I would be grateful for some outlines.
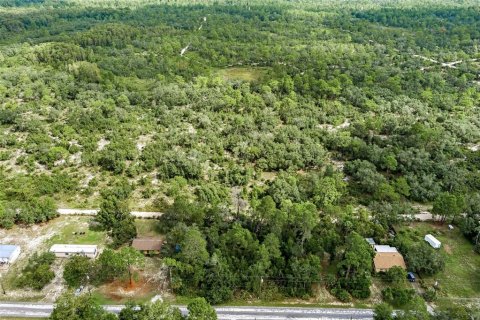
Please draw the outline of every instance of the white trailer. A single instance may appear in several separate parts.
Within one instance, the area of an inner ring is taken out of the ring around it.
[[[427,234],[424,239],[426,241],[430,244],[433,248],[438,249],[441,247],[441,242],[432,235],[431,234]]]
[[[97,245],[80,245],[60,244],[55,244],[50,248],[50,252],[54,253],[57,258],[67,258],[74,255],[82,255],[91,258],[95,258],[98,252],[98,248]]]

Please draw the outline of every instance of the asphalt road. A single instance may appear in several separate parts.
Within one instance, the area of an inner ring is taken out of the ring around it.
[[[218,320],[279,320],[288,319],[311,320],[330,319],[328,320],[363,319],[373,319],[373,314],[372,310],[366,309],[347,309],[313,308],[297,308],[275,307],[217,307]],[[48,317],[53,309],[53,304],[25,303],[0,303],[0,317],[22,317],[26,318],[31,317]],[[121,310],[122,306],[104,306],[109,311],[117,313]],[[181,311],[186,313],[186,307],[180,306]]]

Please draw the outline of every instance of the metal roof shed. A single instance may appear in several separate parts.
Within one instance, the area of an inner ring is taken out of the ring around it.
[[[365,238],[365,239],[369,245],[371,245],[373,247],[376,245],[375,240],[372,238]]]
[[[430,244],[433,248],[438,249],[441,247],[441,242],[432,235],[431,234],[427,234],[424,239],[426,241]]]
[[[19,246],[13,245],[0,245],[0,263],[3,264],[11,264],[17,259],[20,254],[21,250]]]
[[[388,245],[376,245],[375,244],[374,249],[376,252],[385,253],[396,253],[399,251],[394,247],[392,247]]]

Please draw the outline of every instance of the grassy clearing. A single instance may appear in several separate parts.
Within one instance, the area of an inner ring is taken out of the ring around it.
[[[69,223],[62,228],[52,237],[46,242],[49,246],[56,243],[73,244],[96,244],[101,246],[106,243],[106,232],[102,231],[89,230],[89,221],[93,218],[89,217],[82,217],[76,216],[67,218],[72,219],[72,223]],[[159,235],[158,228],[158,220],[150,219],[139,219],[135,221],[137,227],[138,237],[151,237]],[[85,232],[85,235],[79,235],[78,232]],[[73,233],[77,231],[77,235]]]
[[[415,229],[423,235],[429,233],[433,234],[436,238],[442,242],[442,246],[439,250],[445,255],[446,261],[445,270],[432,277],[422,277],[427,285],[433,285],[437,280],[441,289],[439,296],[445,298],[480,298],[480,255],[473,252],[473,245],[463,236],[458,228],[449,231],[447,225],[440,225],[428,223],[414,223],[409,226]]]
[[[238,67],[228,68],[219,70],[218,73],[225,81],[245,81],[250,82],[259,80],[264,74],[267,68]]]
[[[159,231],[159,221],[155,219],[137,219],[135,222],[136,228],[137,226],[137,231],[138,237],[157,237],[161,235]]]
[[[103,245],[106,241],[106,232],[100,231],[94,231],[89,229],[89,222],[91,219],[91,217],[71,217],[71,219],[75,219],[75,223],[69,223],[56,233],[53,237],[48,240],[48,244],[53,244],[57,243],[66,244],[92,244]],[[85,232],[85,235],[79,235],[78,232]],[[73,234],[76,232],[78,234]]]

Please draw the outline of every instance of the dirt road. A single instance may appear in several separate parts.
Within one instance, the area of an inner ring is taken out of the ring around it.
[[[100,209],[85,209],[65,208],[61,208],[56,211],[61,215],[76,215],[93,216],[97,214],[99,210]],[[132,211],[131,213],[134,217],[142,219],[149,219],[158,218],[162,216],[164,214],[161,212],[148,212],[136,211]]]

